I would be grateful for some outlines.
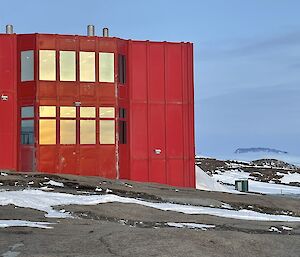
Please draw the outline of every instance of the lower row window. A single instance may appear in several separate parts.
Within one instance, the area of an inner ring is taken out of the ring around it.
[[[39,119],[39,143],[42,145],[56,144],[56,120],[52,119]],[[76,144],[76,120],[60,120],[60,144]],[[96,120],[80,120],[80,144],[96,144]],[[100,120],[100,144],[115,144],[115,120]]]

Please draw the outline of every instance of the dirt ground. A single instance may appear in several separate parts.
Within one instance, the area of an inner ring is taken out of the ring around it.
[[[83,256],[125,256],[170,256],[174,257],[191,256],[203,257],[238,256],[272,256],[276,257],[291,256],[299,257],[300,249],[300,222],[266,222],[252,221],[224,218],[208,215],[190,215],[169,211],[164,211],[132,204],[108,203],[89,206],[81,206],[75,205],[59,207],[71,212],[75,218],[63,219],[45,218],[44,213],[36,210],[11,206],[0,206],[0,219],[18,219],[36,221],[45,221],[53,223],[53,229],[45,229],[25,227],[18,227],[0,228],[0,256],[9,257],[35,256],[46,257],[68,256],[72,257]],[[103,188],[102,195],[108,188],[110,193],[124,196],[144,199],[148,201],[159,201],[218,207],[225,203],[229,204],[236,209],[244,208],[272,214],[281,214],[287,212],[291,215],[300,216],[300,200],[292,198],[257,195],[238,195],[214,192],[210,192],[151,184],[136,183],[131,181],[122,181],[104,180],[97,177],[80,177],[69,175],[59,176],[55,175],[14,173],[7,172],[8,176],[0,176],[0,190],[21,190],[29,187],[34,188],[40,187],[46,181],[50,179],[64,183],[64,188],[55,188],[55,192],[63,192],[75,194],[88,193],[94,193],[97,186]],[[166,226],[166,222],[191,222],[216,225],[216,227],[205,231],[199,229],[177,228]],[[282,228],[281,226],[293,227],[292,231],[270,232],[270,227]]]

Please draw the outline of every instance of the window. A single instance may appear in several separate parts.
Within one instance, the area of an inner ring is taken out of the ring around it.
[[[60,144],[76,144],[76,120],[60,120]]]
[[[27,51],[22,51],[21,54],[21,82],[28,81],[33,81],[34,79],[34,52],[33,50],[29,50]]]
[[[100,133],[100,144],[115,144],[115,108],[113,107],[101,107],[99,108],[100,122],[100,127],[99,125]]]
[[[69,107],[63,106],[61,107],[60,108],[60,117],[63,118],[76,118],[76,107]]]
[[[119,83],[124,84],[126,83],[126,59],[125,55],[123,55],[119,54],[118,57],[118,79]]]
[[[62,106],[60,108],[60,144],[76,144],[76,107]]]
[[[127,142],[127,124],[126,117],[127,119],[126,109],[124,108],[120,108],[119,111],[119,143],[122,144],[126,144]]]
[[[95,144],[96,142],[96,121],[94,120],[80,120],[80,144]]]
[[[76,55],[75,51],[60,51],[60,81],[76,81]]]
[[[119,108],[119,118],[124,119],[126,118],[126,109],[124,108]]]
[[[114,81],[114,53],[105,53],[101,52],[103,53],[99,53],[99,81],[102,82],[108,82],[113,83]]]
[[[94,107],[80,107],[80,144],[96,144],[96,108]]]
[[[99,110],[100,114],[100,118],[114,118],[115,116],[115,108],[113,107],[100,107]]]
[[[96,111],[95,107],[80,107],[80,117],[83,118],[95,118],[96,116],[96,112],[94,111]]]
[[[34,107],[32,106],[28,106],[26,107],[21,107],[21,118],[33,118],[34,116]]]
[[[87,82],[95,82],[95,53],[93,52],[80,52],[80,75],[80,81]]]
[[[56,106],[40,106],[39,109],[39,116],[42,117],[56,117]]]
[[[115,142],[115,121],[113,120],[100,120],[100,144],[114,144]]]
[[[30,145],[34,144],[34,120],[22,120],[21,123],[21,144],[26,145]]]
[[[56,144],[56,106],[40,106],[39,109],[39,118],[40,116],[39,125],[39,144],[42,145],[47,145]]]
[[[56,79],[56,51],[54,50],[40,50],[39,53],[39,78],[40,80],[51,81],[55,81]]]
[[[127,126],[126,121],[120,120],[119,121],[119,140],[120,144],[126,144],[127,142]]]
[[[39,144],[41,145],[45,145],[56,144],[56,120],[52,119],[43,119],[39,120]]]

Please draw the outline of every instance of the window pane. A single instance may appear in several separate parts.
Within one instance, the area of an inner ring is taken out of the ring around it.
[[[100,112],[100,118],[114,118],[115,116],[115,108],[113,107],[101,107],[99,108]]]
[[[76,118],[76,107],[60,107],[60,117],[65,118]]]
[[[93,52],[80,52],[80,81],[87,82],[95,82],[95,53]]]
[[[76,144],[76,120],[61,120],[60,123],[60,144]]]
[[[96,142],[96,124],[95,120],[81,120],[80,123],[80,144],[95,144]]]
[[[118,58],[118,80],[121,84],[125,84],[126,82],[126,57],[124,55],[120,55],[119,53]]]
[[[56,54],[55,50],[40,50],[39,53],[39,78],[40,80],[55,81],[56,79]]]
[[[124,108],[119,108],[119,118],[121,118],[125,119],[126,117],[126,109]]]
[[[50,120],[44,119],[46,120],[39,120],[39,143],[40,145],[51,144],[56,144],[56,120]]]
[[[99,53],[99,76],[100,82],[114,82],[114,53]]]
[[[21,123],[21,144],[34,144],[34,121],[32,120],[22,120]]]
[[[39,116],[42,117],[56,117],[56,107],[54,106],[40,106],[39,109]]]
[[[94,107],[80,107],[80,117],[83,118],[95,118],[96,116],[96,112],[95,114],[96,108]]]
[[[113,120],[100,120],[100,144],[115,144],[115,121]]]
[[[120,144],[126,144],[127,142],[127,128],[126,121],[119,121],[119,140]]]
[[[21,107],[21,118],[33,118],[34,116],[34,107],[32,106],[28,106],[26,107]]]
[[[32,50],[28,50],[30,51],[22,51],[21,54],[21,81],[30,81],[34,80],[34,51]]]
[[[63,81],[76,81],[76,55],[74,51],[60,51],[60,80]]]

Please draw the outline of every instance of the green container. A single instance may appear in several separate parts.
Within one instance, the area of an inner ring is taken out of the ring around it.
[[[240,180],[236,180],[235,183],[235,189],[242,192],[248,192],[248,180],[246,179],[242,179]]]

